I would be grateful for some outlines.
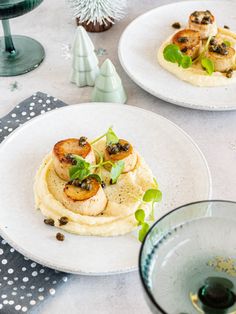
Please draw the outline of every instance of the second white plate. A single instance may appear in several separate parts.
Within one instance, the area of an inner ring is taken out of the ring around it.
[[[191,138],[177,126],[168,120],[151,112],[125,105],[118,105],[97,103],[64,107],[33,119],[15,131],[4,141],[0,147],[0,233],[13,247],[29,258],[49,267],[67,272],[90,275],[112,274],[137,269],[138,256],[140,245],[134,232],[125,236],[101,238],[101,237],[86,237],[65,233],[65,242],[60,242],[55,239],[56,229],[45,225],[41,213],[34,209],[33,182],[35,173],[43,158],[59,139],[84,135],[94,138],[103,133],[109,126],[113,125],[116,132],[123,138],[127,138],[144,157],[156,176],[160,187],[163,193],[163,201],[156,207],[157,218],[178,206],[193,201],[208,199],[211,189],[211,180],[207,164],[201,152]]]
[[[188,17],[194,10],[211,10],[215,16],[218,26],[228,25],[232,30],[236,31],[236,2],[224,0],[210,0],[206,1],[189,1],[179,2],[159,7],[144,14],[135,19],[126,29],[121,38],[119,45],[119,59],[124,69],[134,82],[150,93],[164,100],[174,104],[195,109],[210,110],[236,110],[236,84],[222,87],[196,87],[179,79],[161,67],[157,60],[157,51],[163,41],[171,35],[175,30],[170,26],[177,21],[184,27],[187,23]]]

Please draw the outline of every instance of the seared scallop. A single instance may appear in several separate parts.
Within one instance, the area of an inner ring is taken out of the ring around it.
[[[216,23],[215,18],[209,10],[205,10],[207,11],[196,11],[191,14],[189,18],[189,28],[200,32],[201,39],[205,39],[211,36],[215,36],[217,33],[217,25]]]
[[[96,179],[92,178],[88,178],[81,182],[81,183],[76,180],[66,183],[64,189],[64,194],[62,198],[62,202],[65,207],[76,213],[83,215],[95,216],[101,213],[105,208],[107,203],[107,199],[102,187],[100,183]]]
[[[200,52],[201,44],[200,34],[198,31],[189,29],[185,29],[175,33],[175,34],[172,39],[173,44],[177,45],[181,51],[182,52],[186,55],[190,56],[193,60],[194,59],[198,56]]]
[[[120,139],[118,143],[116,144],[112,144],[107,146],[105,150],[104,157],[105,161],[110,161],[114,163],[115,163],[121,160],[124,161],[124,168],[122,172],[122,173],[126,173],[134,169],[135,166],[137,162],[137,154],[130,143],[123,139]]]
[[[70,177],[69,176],[69,169],[74,164],[74,160],[72,155],[76,155],[80,156],[90,163],[95,163],[95,155],[93,150],[91,146],[87,141],[85,137],[81,137],[80,139],[73,138],[62,140],[55,144],[52,154],[54,168],[58,176],[65,181],[69,181]]]
[[[235,64],[235,60],[236,56],[235,49],[226,45],[224,42],[220,42],[213,38],[210,42],[210,43],[206,56],[214,63],[214,67],[215,71],[224,72],[234,68]]]

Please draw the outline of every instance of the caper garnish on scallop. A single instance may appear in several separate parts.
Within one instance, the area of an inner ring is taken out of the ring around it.
[[[124,163],[124,167],[122,173],[126,173],[134,169],[137,162],[137,154],[133,147],[128,141],[123,139],[119,139],[118,143],[109,144],[106,146],[104,154],[104,160],[106,161],[110,161],[113,163],[115,163],[122,160]]]

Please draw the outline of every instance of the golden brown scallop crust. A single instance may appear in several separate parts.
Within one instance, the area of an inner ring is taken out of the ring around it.
[[[235,63],[236,55],[235,49],[231,47],[227,47],[227,54],[222,54],[209,50],[207,51],[206,56],[214,63],[215,71],[224,72],[234,68]]]
[[[90,152],[92,150],[91,146],[87,141],[85,145],[81,146],[80,147],[79,139],[74,138],[70,138],[70,139],[61,140],[54,145],[53,152],[60,162],[68,163],[70,164],[71,163],[71,159],[66,157],[68,154],[72,154],[81,156],[82,158],[86,158],[86,157]]]
[[[195,11],[190,15],[189,20],[192,23],[205,25],[212,24],[215,22],[215,18],[213,14],[208,10],[204,11]]]
[[[91,178],[90,180],[89,178],[89,183],[91,187],[91,189],[89,190],[84,189],[80,187],[76,186],[71,183],[70,182],[66,184],[64,188],[64,192],[69,199],[75,202],[78,201],[83,201],[87,200],[96,195],[100,187],[100,185],[97,180]]]
[[[201,39],[200,34],[198,31],[189,29],[185,29],[175,33],[175,34],[172,39],[173,44],[177,45],[183,54],[190,56],[193,59],[197,57],[200,51],[201,45]]]

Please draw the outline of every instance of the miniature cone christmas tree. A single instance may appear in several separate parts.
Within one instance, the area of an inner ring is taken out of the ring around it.
[[[97,57],[94,51],[94,46],[85,29],[80,25],[77,29],[74,43],[73,48],[73,62],[72,66],[73,68],[71,78],[71,82],[75,83],[78,87],[89,86],[94,86],[95,80],[99,72],[98,61]]]
[[[125,103],[127,99],[127,97],[120,78],[116,71],[115,67],[109,59],[106,59],[102,65],[100,69],[100,73],[97,77],[95,82],[95,86],[92,93],[92,101],[95,102],[106,102],[121,103]]]

